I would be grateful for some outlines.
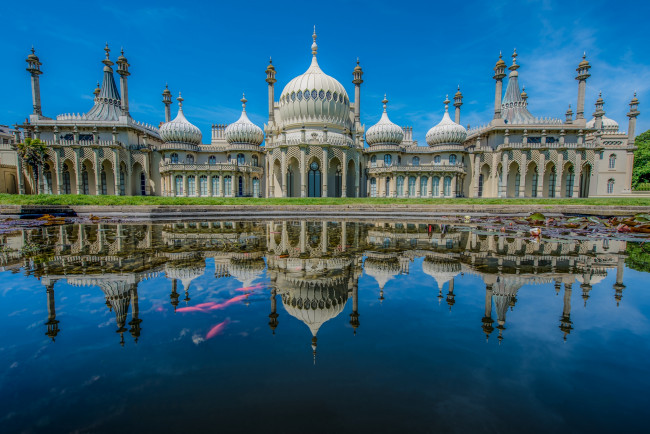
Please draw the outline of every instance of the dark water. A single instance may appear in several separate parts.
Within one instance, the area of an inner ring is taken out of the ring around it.
[[[0,294],[0,432],[385,432],[389,431],[521,433],[526,432],[646,432],[650,379],[650,275],[638,270],[650,268],[643,245],[607,238],[532,241],[526,233],[508,237],[481,227],[395,222],[264,221],[169,224],[81,224],[20,230],[2,235]]]

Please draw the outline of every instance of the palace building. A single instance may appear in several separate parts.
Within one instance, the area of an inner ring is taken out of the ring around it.
[[[102,84],[95,89],[94,105],[84,114],[63,114],[52,118],[43,116],[40,93],[41,62],[33,50],[26,59],[32,83],[33,113],[15,130],[16,142],[22,136],[38,138],[48,146],[48,158],[36,186],[29,168],[23,166],[11,144],[0,144],[0,159],[4,168],[15,167],[16,179],[9,190],[22,194],[153,195],[162,196],[229,197],[582,197],[630,194],[636,119],[639,114],[636,95],[631,99],[627,133],[620,131],[617,122],[605,116],[604,99],[599,95],[591,121],[585,117],[585,90],[591,67],[584,55],[577,68],[578,91],[574,114],[570,104],[562,119],[537,118],[529,110],[527,93],[520,86],[516,50],[508,67],[500,54],[494,69],[495,90],[494,117],[483,126],[467,129],[459,123],[464,98],[459,88],[453,97],[453,114],[449,113],[451,101],[446,98],[441,121],[426,133],[426,146],[413,141],[413,128],[398,126],[390,120],[386,97],[378,122],[366,130],[360,116],[362,69],[358,61],[353,70],[354,101],[340,82],[323,72],[317,60],[318,48],[314,31],[311,63],[305,72],[289,81],[276,98],[276,67],[270,62],[265,72],[268,89],[268,122],[261,127],[248,120],[244,96],[241,117],[232,123],[213,124],[209,142],[183,114],[183,98],[178,95],[178,114],[171,119],[172,92],[166,87],[162,93],[165,118],[159,127],[136,121],[129,112],[128,78],[130,65],[123,51],[117,59],[118,88],[108,45],[105,49]],[[505,94],[502,84],[507,76]]]

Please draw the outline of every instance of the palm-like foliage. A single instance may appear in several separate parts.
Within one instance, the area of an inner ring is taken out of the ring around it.
[[[40,193],[39,180],[39,173],[48,157],[47,150],[47,146],[38,139],[26,138],[24,142],[17,144],[17,148],[16,148],[18,156],[24,164],[32,168],[33,178],[37,193]]]

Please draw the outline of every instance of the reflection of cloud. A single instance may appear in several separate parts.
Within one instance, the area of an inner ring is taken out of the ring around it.
[[[205,339],[201,336],[198,334],[194,334],[192,337],[192,341],[195,345],[199,345],[200,343],[205,341]]]
[[[103,323],[100,323],[98,326],[98,328],[101,328],[106,327],[110,325],[116,321],[114,318],[110,318],[110,319]]]
[[[18,365],[18,362],[14,362],[10,365],[10,369],[14,369],[14,368],[18,367],[19,363]]]
[[[83,383],[83,387],[85,387],[91,385],[97,381],[101,378],[99,375],[94,375],[96,376],[93,376],[88,380]]]

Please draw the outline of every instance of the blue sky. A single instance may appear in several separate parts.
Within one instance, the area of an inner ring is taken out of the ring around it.
[[[606,113],[627,131],[627,105],[635,89],[641,102],[637,133],[650,129],[650,112],[644,109],[650,102],[650,51],[645,23],[650,4],[642,1],[555,1],[547,0],[436,2],[331,1],[327,2],[211,2],[179,1],[85,2],[33,0],[6,5],[0,49],[4,56],[0,76],[4,94],[0,101],[0,124],[12,124],[25,118],[32,110],[29,78],[24,61],[33,43],[43,64],[41,80],[42,103],[45,116],[89,111],[96,82],[101,81],[105,41],[110,45],[114,62],[122,46],[131,65],[129,96],[132,117],[156,125],[165,117],[160,95],[167,81],[174,95],[182,90],[187,118],[201,128],[207,144],[212,123],[232,123],[239,117],[241,92],[247,92],[249,117],[261,126],[266,119],[267,93],[264,71],[271,55],[277,70],[276,100],[285,84],[309,66],[312,27],[317,26],[320,67],[341,82],[353,97],[352,72],[358,55],[365,73],[362,88],[362,121],[368,128],[380,119],[382,94],[388,93],[390,118],[398,124],[414,126],[414,136],[423,144],[425,133],[442,117],[444,95],[454,93],[459,83],[464,95],[461,124],[473,126],[489,122],[492,116],[494,92],[493,68],[501,49],[508,65],[513,48],[517,48],[521,84],[526,86],[530,111],[536,116],[563,117],[570,102],[575,110],[577,91],[574,71],[585,50],[593,68],[587,86],[586,113],[590,118],[598,92],[602,89]]]

